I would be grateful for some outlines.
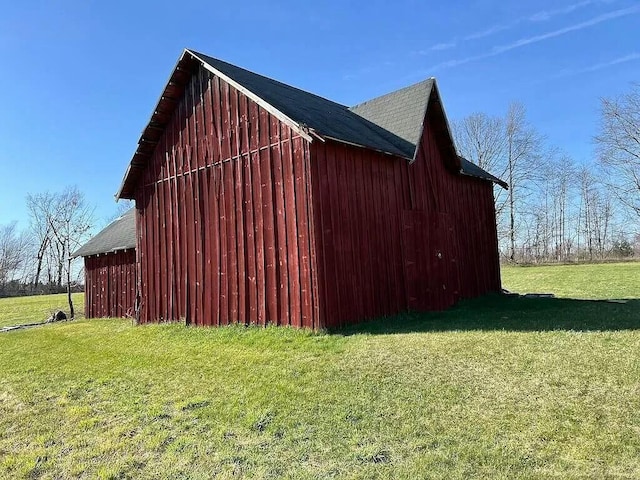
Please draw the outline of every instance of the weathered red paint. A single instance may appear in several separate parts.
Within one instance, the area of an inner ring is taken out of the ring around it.
[[[500,289],[492,184],[486,181],[459,175],[449,149],[443,147],[444,119],[437,109],[429,109],[416,161],[409,163],[404,159],[328,140],[310,143],[284,123],[223,80],[198,66],[182,91],[182,97],[159,138],[136,189],[138,264],[141,321],[182,320],[191,325],[272,324],[314,328],[334,327],[372,317],[409,310],[442,309],[461,299]]]
[[[184,90],[184,96],[160,139],[136,192],[141,306],[141,321],[182,320],[194,325],[222,325],[230,323],[280,324],[318,328],[317,313],[313,308],[311,289],[310,198],[306,193],[310,180],[309,148],[305,140],[234,88],[201,68],[194,75]]]
[[[500,289],[500,279],[492,186],[489,182],[456,174],[449,170],[436,131],[440,120],[434,113],[428,113],[416,161],[412,163],[387,155],[334,142],[314,142],[311,147],[315,240],[318,258],[320,293],[323,303],[320,319],[321,326],[335,327],[367,318],[392,314],[407,310],[435,310],[447,308],[462,298],[470,298]]]
[[[85,317],[91,318],[135,316],[136,288],[137,284],[136,273],[136,252],[132,249],[111,253],[84,257],[85,271]]]

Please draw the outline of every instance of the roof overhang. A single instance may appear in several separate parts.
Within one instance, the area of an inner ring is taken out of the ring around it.
[[[162,92],[147,124],[141,133],[136,150],[128,166],[120,187],[116,195],[116,199],[133,199],[135,186],[164,131],[165,127],[171,119],[174,111],[180,100],[186,85],[198,64],[197,60],[185,49],[180,57],[173,70]]]
[[[323,136],[325,137],[320,137],[322,141],[330,140],[339,143],[365,149],[398,158],[404,159],[411,162],[411,158],[408,157],[399,153],[394,153],[386,151],[381,149],[377,149],[373,147],[351,142],[341,139],[329,136]]]
[[[458,158],[461,164],[461,167],[459,173],[464,176],[472,177],[478,179],[490,182],[498,185],[504,189],[508,191],[509,187],[507,183],[485,170],[481,167],[460,156]]]
[[[95,257],[112,254],[115,254],[119,252],[124,252],[130,250],[136,250],[136,246],[121,246],[123,247],[118,247],[111,249],[107,251],[92,253],[88,253],[84,254],[79,249],[70,256],[71,260],[72,259],[80,257],[86,258],[91,257]]]

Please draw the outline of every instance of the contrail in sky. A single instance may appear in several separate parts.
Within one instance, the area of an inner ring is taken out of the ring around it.
[[[429,70],[431,71],[457,66],[478,60],[493,57],[512,50],[520,48],[524,46],[540,42],[576,31],[582,30],[599,24],[608,21],[625,16],[636,14],[640,12],[640,4],[635,6],[610,12],[605,14],[600,15],[589,20],[555,30],[538,35],[533,36],[520,39],[508,44],[494,47],[491,51],[481,54],[458,59],[449,60],[435,65]]]
[[[617,65],[633,61],[640,60],[640,52],[636,52],[605,62],[598,63],[585,68],[560,71],[562,72],[547,78],[553,79],[589,73],[605,69]]]
[[[485,38],[500,32],[512,29],[524,22],[541,22],[548,21],[556,17],[568,14],[594,4],[609,4],[617,0],[584,0],[579,2],[556,9],[550,10],[544,10],[525,16],[520,17],[508,23],[501,24],[497,24],[486,29],[468,35],[463,37],[459,40],[457,38],[447,42],[442,42],[432,46],[425,50],[421,50],[416,53],[425,55],[433,51],[439,51],[454,48],[462,41],[467,41]]]

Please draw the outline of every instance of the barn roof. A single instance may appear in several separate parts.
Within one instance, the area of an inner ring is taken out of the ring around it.
[[[373,99],[350,108],[350,110],[404,139],[411,144],[413,149],[417,150],[416,146],[421,139],[423,124],[427,108],[431,102],[440,106],[441,119],[446,135],[451,142],[448,146],[456,152],[444,111],[441,105],[435,79],[431,78],[424,81]],[[475,164],[455,154],[459,164],[458,168],[461,174],[489,181],[498,184],[504,188],[508,188],[507,184]]]
[[[111,253],[136,247],[135,208],[132,208],[123,215],[112,222],[71,255],[73,257],[84,257],[101,254]]]
[[[291,86],[197,52],[191,52],[207,66],[212,67],[216,74],[222,73],[292,120],[297,126],[310,129],[317,135],[347,142],[404,157],[412,158],[415,149],[415,145],[387,130],[383,127],[356,114],[348,107],[303,90]]]
[[[440,128],[455,169],[464,174],[464,166],[458,158],[435,80],[431,78],[352,107],[348,107],[316,95],[203,54],[187,49],[182,54],[162,94],[147,126],[144,130],[116,198],[133,198],[135,185],[154,149],[179,100],[181,94],[195,67],[201,65],[243,93],[310,141],[315,137],[326,138],[375,150],[411,160],[415,159],[427,108],[437,108],[440,120]],[[471,175],[487,180],[501,182],[477,167],[468,169]]]
[[[403,139],[409,143],[411,158],[415,158],[415,150],[422,134],[422,127],[432,90],[436,79],[430,78],[421,82],[364,102],[350,108],[352,112],[378,125],[386,130]]]
[[[466,159],[460,156],[459,158],[461,165],[461,174],[482,179],[495,183],[508,190],[508,184],[502,180],[494,176],[477,165]]]

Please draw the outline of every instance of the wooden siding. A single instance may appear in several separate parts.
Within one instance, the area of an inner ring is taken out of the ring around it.
[[[136,283],[136,255],[135,250],[131,249],[97,256],[84,257],[85,269],[85,316],[89,318],[118,317],[134,316],[135,312]]]
[[[229,323],[290,325],[318,328],[319,307],[317,303],[310,196],[311,185],[309,144],[286,125],[227,83],[200,67],[194,74],[161,137],[136,189],[137,237],[142,322],[177,320],[196,325],[224,325]]]
[[[312,146],[312,166],[314,217],[320,305],[320,323],[328,327],[334,327],[368,318],[393,314],[410,309],[427,310],[448,308],[460,298],[469,298],[500,289],[500,278],[492,185],[488,182],[452,173],[446,166],[439,130],[443,121],[433,113],[428,113],[416,161],[412,163],[387,155],[334,142],[315,142]]]

